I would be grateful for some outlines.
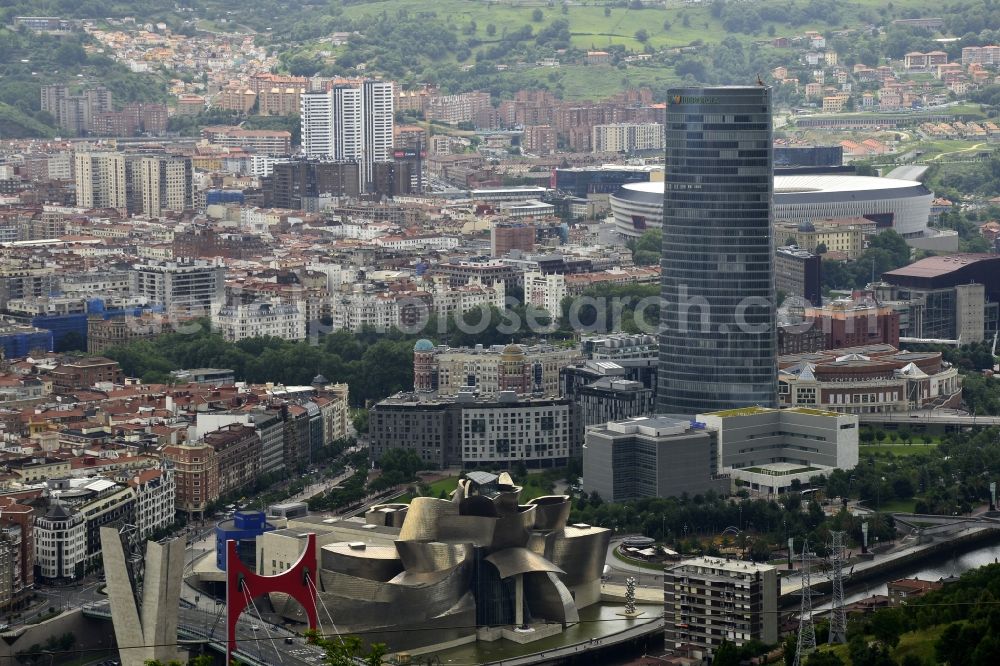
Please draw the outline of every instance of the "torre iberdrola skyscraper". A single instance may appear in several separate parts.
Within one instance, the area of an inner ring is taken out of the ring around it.
[[[773,168],[771,90],[763,86],[704,88],[678,88],[669,90],[666,114],[666,154],[662,258],[662,299],[660,323],[657,412],[668,414],[694,414],[755,405],[776,407],[776,340],[772,228]]]

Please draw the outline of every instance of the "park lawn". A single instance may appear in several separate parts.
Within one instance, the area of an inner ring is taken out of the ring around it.
[[[605,6],[612,2],[566,6],[566,14],[560,2],[551,7],[539,2],[496,2],[469,0],[436,0],[432,4],[422,0],[383,0],[376,2],[363,2],[343,5],[343,16],[350,18],[386,14],[391,17],[399,10],[406,10],[412,17],[428,10],[436,12],[438,20],[449,22],[457,27],[460,41],[473,37],[486,47],[500,39],[504,30],[513,31],[529,24],[535,33],[559,20],[568,21],[573,46],[582,49],[605,49],[611,45],[620,45],[641,52],[645,46],[634,37],[639,30],[645,30],[648,35],[647,43],[656,49],[686,46],[698,40],[712,43],[731,36],[748,45],[752,41],[768,40],[768,29],[773,25],[777,36],[790,36],[811,29],[823,32],[831,28],[827,23],[811,22],[796,27],[763,22],[759,34],[727,33],[722,26],[722,21],[713,17],[708,3],[696,6],[673,0],[668,0],[667,6],[651,6],[640,9],[611,6],[610,16],[605,16]],[[842,23],[848,25],[861,23],[858,13],[861,9],[876,10],[884,5],[880,0],[862,0],[858,3],[844,4],[841,15]],[[910,8],[929,8],[935,5],[929,0],[898,0],[894,5],[893,18]],[[534,9],[542,10],[542,21],[531,21]],[[469,35],[461,31],[475,21],[476,31]],[[493,37],[487,34],[488,24],[493,24],[497,30]],[[669,22],[669,29],[664,30],[664,21]],[[688,18],[688,26],[684,25],[684,16]]]
[[[672,69],[659,66],[631,66],[621,69],[608,65],[565,65],[558,68],[538,68],[521,72],[527,82],[538,81],[553,87],[556,83],[562,83],[562,97],[568,100],[581,99],[598,99],[612,96],[629,87],[650,87],[656,89],[664,88],[679,82]]]
[[[899,663],[908,655],[916,655],[924,664],[936,663],[934,644],[948,626],[947,624],[940,624],[928,628],[906,633],[901,635],[899,644],[894,651],[894,656]]]
[[[438,498],[443,489],[448,499],[457,487],[459,477],[454,476],[441,479],[430,484],[430,492],[425,496]],[[407,493],[393,501],[401,503],[410,503],[416,495],[411,493]]]
[[[934,651],[934,643],[941,635],[948,624],[940,624],[921,630],[902,634],[898,645],[893,651],[892,655],[898,664],[908,655],[914,655],[921,659],[922,663],[929,664],[936,663]],[[834,645],[824,644],[818,646],[818,652],[831,652],[839,656],[846,666],[852,666],[847,645]]]
[[[915,508],[916,500],[914,499],[901,500],[903,499],[895,499],[890,501],[883,502],[877,507],[881,512],[894,513],[913,513]]]

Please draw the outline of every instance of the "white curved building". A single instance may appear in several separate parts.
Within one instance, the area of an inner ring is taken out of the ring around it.
[[[879,228],[892,228],[906,238],[925,236],[933,193],[921,183],[914,181],[854,175],[776,175],[774,181],[774,219],[797,221],[832,218],[865,217],[876,222]],[[627,184],[610,198],[617,231],[628,237],[640,236],[647,228],[660,228],[662,219],[664,186],[662,181]]]

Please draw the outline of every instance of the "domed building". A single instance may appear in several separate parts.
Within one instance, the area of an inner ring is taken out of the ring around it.
[[[435,354],[434,344],[429,339],[419,339],[414,346],[413,370],[414,374],[414,389],[418,391],[426,391],[437,390],[437,378],[434,360]]]

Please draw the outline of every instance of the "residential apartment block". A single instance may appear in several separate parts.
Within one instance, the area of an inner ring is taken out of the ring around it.
[[[456,465],[471,468],[493,465],[506,467],[520,462],[531,468],[558,466],[579,453],[579,444],[569,401],[556,398],[519,397],[514,391],[504,391],[494,397],[478,397],[470,392],[462,392],[455,396],[438,396],[433,394],[401,393],[379,402],[372,408],[370,418],[370,458],[376,460],[389,449],[404,448],[414,451],[427,463],[443,468]]]
[[[660,123],[619,123],[617,124],[595,125],[592,130],[592,152],[609,152],[628,153],[649,150],[663,150],[665,138],[664,124]]]
[[[700,557],[665,569],[664,576],[665,630],[667,647],[673,649],[689,644],[714,651],[725,641],[740,646],[754,640],[768,645],[778,642],[778,600],[780,586],[775,566],[747,561],[707,557]]]

